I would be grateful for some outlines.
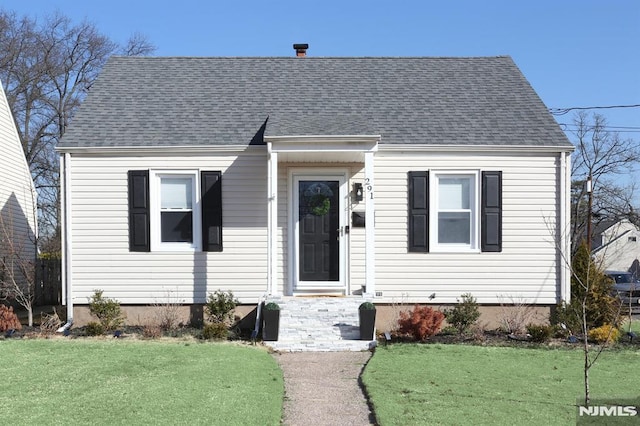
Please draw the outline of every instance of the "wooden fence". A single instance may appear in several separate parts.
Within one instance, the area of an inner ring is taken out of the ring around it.
[[[38,259],[36,266],[35,306],[54,305],[62,305],[62,290],[61,267],[61,259]]]

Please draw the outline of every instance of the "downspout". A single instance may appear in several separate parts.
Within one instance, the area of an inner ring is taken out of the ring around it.
[[[62,191],[61,210],[62,218],[61,223],[62,267],[63,297],[66,301],[67,311],[67,322],[56,331],[62,333],[70,329],[73,323],[73,301],[71,271],[71,211],[70,188],[71,183],[70,174],[70,153],[64,153],[59,164],[61,168],[60,175],[62,179],[61,186]]]
[[[561,189],[560,192],[560,213],[558,230],[559,244],[561,252],[560,255],[561,266],[560,275],[560,300],[569,303],[571,295],[570,286],[570,270],[569,265],[571,261],[570,242],[570,235],[571,227],[569,211],[570,211],[570,201],[568,193],[571,183],[570,168],[570,153],[566,152],[562,152],[560,158]]]

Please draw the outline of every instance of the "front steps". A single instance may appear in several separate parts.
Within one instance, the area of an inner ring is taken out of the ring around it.
[[[358,306],[367,299],[358,296],[351,297],[269,297],[266,302],[276,302],[280,307],[280,321],[278,341],[265,341],[264,344],[277,351],[287,352],[308,351],[363,351],[372,349],[376,345],[376,341],[368,341],[360,340]]]

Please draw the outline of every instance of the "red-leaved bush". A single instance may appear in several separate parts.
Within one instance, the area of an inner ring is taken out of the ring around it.
[[[22,326],[17,316],[14,312],[12,307],[0,304],[0,332],[2,332],[13,329],[17,330],[21,330]]]
[[[399,328],[398,331],[402,334],[411,335],[415,340],[424,341],[436,334],[440,329],[445,316],[441,311],[433,309],[427,306],[422,306],[416,305],[412,311],[408,311],[400,312],[400,317],[398,321]]]

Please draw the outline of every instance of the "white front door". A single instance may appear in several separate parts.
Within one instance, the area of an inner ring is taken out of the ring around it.
[[[301,172],[293,174],[292,184],[291,225],[294,237],[291,263],[294,292],[344,292],[346,287],[346,241],[348,236],[346,227],[346,197],[348,192],[346,188],[346,174]]]

